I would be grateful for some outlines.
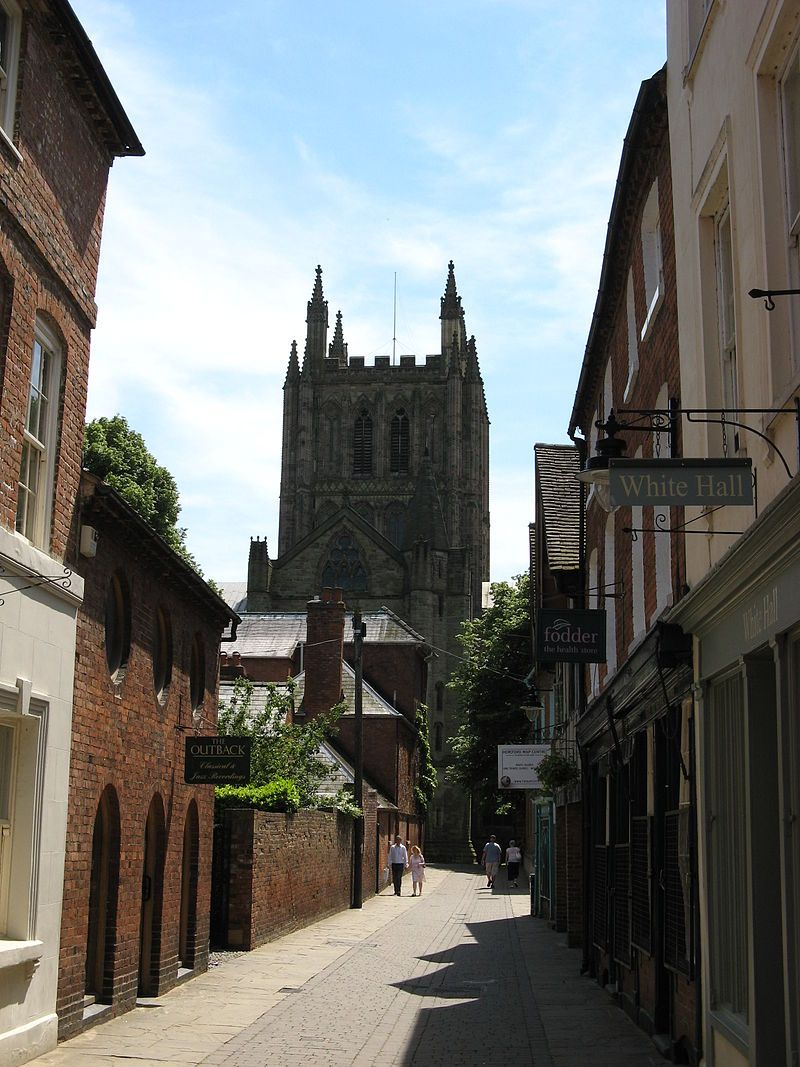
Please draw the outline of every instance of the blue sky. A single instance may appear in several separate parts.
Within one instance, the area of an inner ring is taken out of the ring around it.
[[[331,322],[340,308],[350,355],[391,352],[393,274],[398,288],[397,351],[422,355],[439,350],[439,301],[452,257],[469,331],[476,336],[491,423],[492,579],[504,579],[527,568],[527,523],[533,519],[532,454],[535,441],[563,442],[597,289],[605,232],[623,139],[640,83],[665,62],[665,13],[662,1],[410,0],[401,5],[357,0],[233,0],[225,5],[183,0],[72,0],[147,151],[145,158],[117,160],[110,176],[98,290],[99,318],[92,346],[88,418],[123,413],[178,482],[189,546],[208,575],[222,582],[245,578],[250,535],[265,535],[277,546],[282,390],[291,339],[302,342],[315,265],[321,263]]]

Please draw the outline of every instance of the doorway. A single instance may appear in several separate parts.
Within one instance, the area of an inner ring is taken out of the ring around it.
[[[161,919],[165,849],[164,812],[160,796],[156,795],[151,802],[145,827],[141,900],[140,937],[138,992],[140,996],[157,996],[159,984],[161,938]]]
[[[84,1002],[110,1003],[112,998],[117,901],[117,891],[119,883],[119,815],[116,795],[110,785],[102,794],[96,813],[93,830],[89,890],[89,905],[85,965]]]
[[[196,931],[199,836],[199,822],[196,803],[193,799],[188,808],[185,822],[183,840],[180,918],[179,941],[179,959],[181,969],[186,971],[194,969],[197,937]]]

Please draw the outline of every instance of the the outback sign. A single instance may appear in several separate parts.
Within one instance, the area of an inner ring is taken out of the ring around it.
[[[610,497],[612,506],[688,506],[753,505],[752,461],[748,459],[611,459],[609,463]]]
[[[250,782],[251,739],[247,737],[223,736],[194,736],[185,738],[185,768],[184,779],[187,784],[244,785]]]
[[[536,635],[538,662],[606,662],[606,616],[604,610],[561,610],[541,609],[537,612]]]

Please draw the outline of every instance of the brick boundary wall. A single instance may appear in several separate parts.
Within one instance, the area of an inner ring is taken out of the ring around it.
[[[229,886],[226,944],[229,948],[251,950],[288,932],[302,928],[323,917],[349,907],[351,902],[352,819],[338,812],[302,810],[293,815],[261,812],[250,809],[231,809],[224,813],[230,844]],[[374,844],[376,816],[374,794],[367,796],[363,884],[364,899],[375,894],[375,848]]]
[[[563,805],[555,808],[555,910],[555,929],[560,932],[567,931],[567,885],[566,881],[567,863],[567,842],[566,809]]]

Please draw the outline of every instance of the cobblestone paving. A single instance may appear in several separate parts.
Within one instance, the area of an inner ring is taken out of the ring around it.
[[[575,975],[575,953],[568,953],[545,924],[526,915],[528,900],[522,892],[487,891],[482,875],[468,871],[450,873],[435,893],[421,898],[371,938],[358,945],[202,1062],[207,1067],[262,1067],[267,1064],[373,1067],[376,1063],[424,1067],[495,1064],[500,1060],[539,1067],[641,1067],[662,1062],[650,1043],[592,982]],[[546,1006],[547,1026],[538,1005],[540,994]]]
[[[96,1026],[33,1062],[41,1067],[169,1067],[203,1064],[207,1067],[368,1067],[378,1064],[417,1067],[512,1064],[516,1067],[647,1067],[664,1063],[649,1040],[593,981],[578,976],[579,956],[543,921],[531,918],[525,889],[508,889],[502,876],[492,892],[476,868],[451,869],[431,867],[424,897],[383,895],[366,901],[363,910],[340,912],[250,953],[223,953],[213,969],[118,1018]]]

